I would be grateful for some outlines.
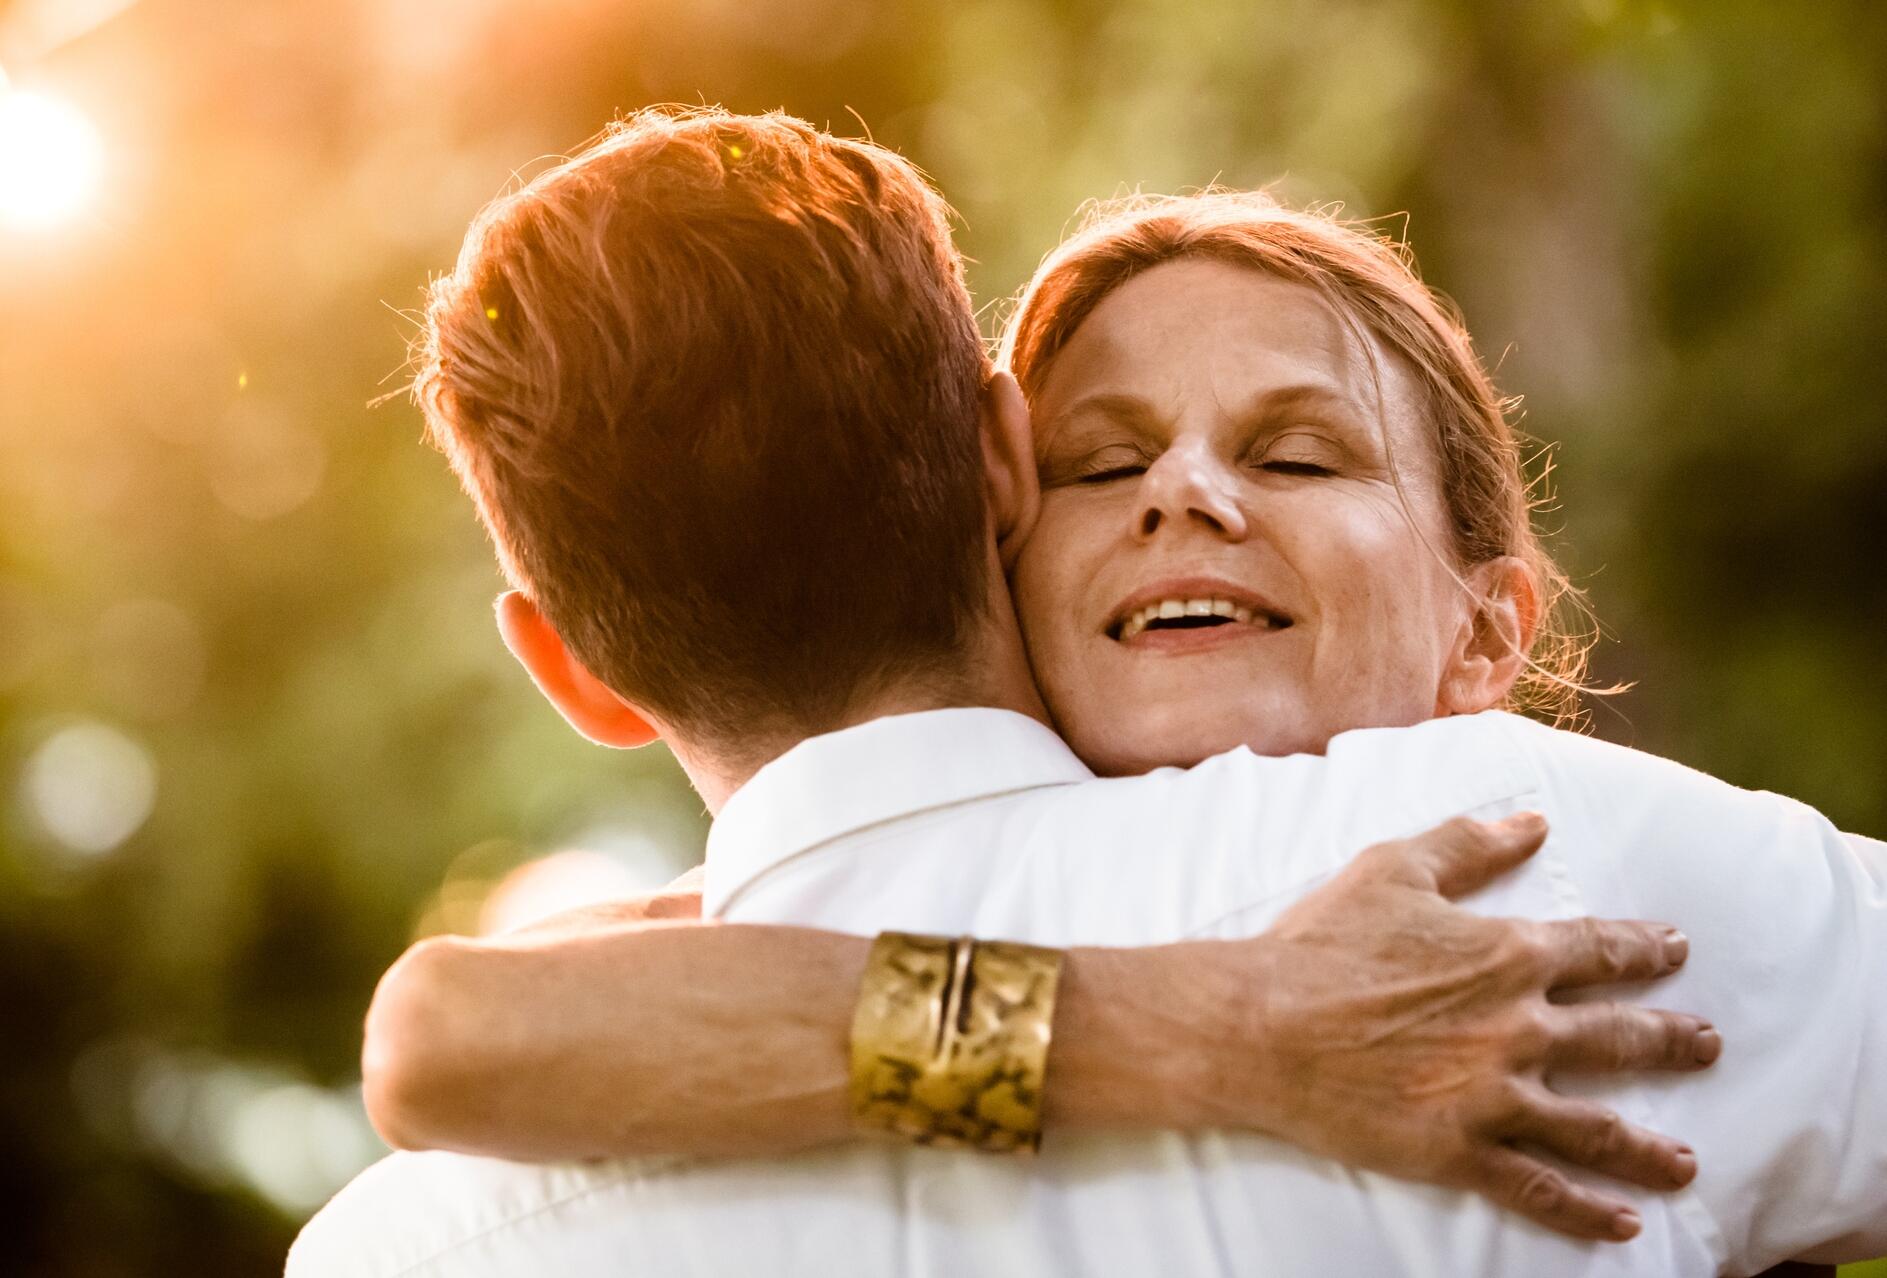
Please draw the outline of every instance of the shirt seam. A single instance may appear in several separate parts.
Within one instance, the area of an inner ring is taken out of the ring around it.
[[[1694,1181],[1670,1194],[1673,1219],[1686,1223],[1719,1266],[1728,1265],[1730,1258],[1727,1237],[1722,1226],[1699,1193]],[[1532,783],[1533,792],[1543,796],[1552,793],[1531,742],[1523,739],[1512,723],[1503,721],[1499,726]],[[1562,858],[1555,858],[1547,870],[1556,895],[1562,898],[1580,915],[1589,914]],[[1582,809],[1600,809],[1590,817],[1592,833],[1605,841],[1601,846],[1616,847],[1618,834],[1611,824],[1612,806],[1602,803],[1584,803]],[[1647,1108],[1653,1117],[1662,1115],[1665,1106],[1653,1101]],[[1545,731],[1563,731],[1528,721],[1529,726]]]

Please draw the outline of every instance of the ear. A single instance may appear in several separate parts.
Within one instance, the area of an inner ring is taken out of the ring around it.
[[[1039,514],[1040,495],[1030,418],[1026,402],[1014,377],[1006,371],[996,371],[985,384],[981,428],[987,492],[997,546],[1004,570],[1011,570],[1023,544],[1027,539]]]
[[[597,678],[570,652],[557,632],[524,594],[514,590],[500,595],[495,606],[498,627],[505,644],[530,675],[539,690],[580,734],[595,743],[616,748],[631,748],[650,744],[660,736],[656,723]]]
[[[1468,612],[1442,675],[1438,693],[1437,715],[1472,714],[1500,705],[1523,673],[1539,619],[1540,589],[1533,570],[1519,557],[1504,556],[1478,565],[1466,575]]]

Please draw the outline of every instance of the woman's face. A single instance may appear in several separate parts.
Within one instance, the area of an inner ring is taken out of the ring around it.
[[[1356,727],[1406,725],[1435,716],[1446,671],[1472,623],[1472,605],[1456,579],[1432,441],[1418,413],[1415,376],[1402,359],[1375,344],[1376,378],[1356,332],[1311,288],[1212,260],[1180,260],[1143,272],[1104,299],[1055,358],[1031,406],[1043,494],[1039,521],[1016,562],[1012,584],[1033,667],[1062,733],[1096,771],[1121,773],[1194,762],[1243,743],[1262,755],[1322,750],[1333,734]]]

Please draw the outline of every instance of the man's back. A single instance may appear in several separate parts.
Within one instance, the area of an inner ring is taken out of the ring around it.
[[[1451,815],[1544,809],[1554,834],[1529,866],[1467,902],[1481,912],[1561,919],[1589,913],[1668,918],[1691,932],[1694,960],[1657,998],[1711,1018],[1725,1031],[1726,1059],[1708,1075],[1591,1086],[1628,1119],[1688,1140],[1699,1152],[1700,1179],[1681,1194],[1635,1196],[1646,1229],[1628,1246],[1575,1243],[1517,1220],[1470,1196],[1352,1171],[1260,1137],[1231,1134],[1050,1138],[1040,1158],[1013,1162],[868,1143],[770,1163],[639,1162],[538,1170],[446,1155],[397,1156],[362,1178],[311,1228],[290,1272],[358,1273],[727,1273],[1198,1272],[1697,1273],[1754,1268],[1849,1232],[1851,1255],[1887,1244],[1887,1099],[1863,1084],[1887,1059],[1887,892],[1880,846],[1844,840],[1798,804],[1733,790],[1673,765],[1498,715],[1341,736],[1324,758],[1258,759],[1239,751],[1191,770],[1084,786],[1082,768],[1036,724],[994,711],[951,711],[886,720],[805,744],[765,770],[727,805],[711,839],[705,911],[734,921],[799,923],[864,933],[895,929],[1073,944],[1132,944],[1255,933],[1369,843],[1413,833]]]

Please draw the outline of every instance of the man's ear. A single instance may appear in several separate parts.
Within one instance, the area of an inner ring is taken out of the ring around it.
[[[568,649],[558,633],[525,595],[515,590],[500,594],[495,606],[498,628],[507,647],[527,671],[540,691],[579,733],[594,743],[617,748],[631,748],[650,744],[659,737],[659,729],[653,721],[593,675]]]
[[[1468,589],[1468,610],[1439,687],[1437,715],[1471,714],[1500,705],[1524,672],[1539,619],[1540,589],[1534,571],[1519,557],[1503,556],[1476,566],[1463,578]]]
[[[993,372],[984,389],[981,427],[987,492],[998,551],[1005,571],[1012,570],[1016,556],[1032,531],[1039,511],[1040,496],[1029,411],[1018,384],[1009,372]]]

